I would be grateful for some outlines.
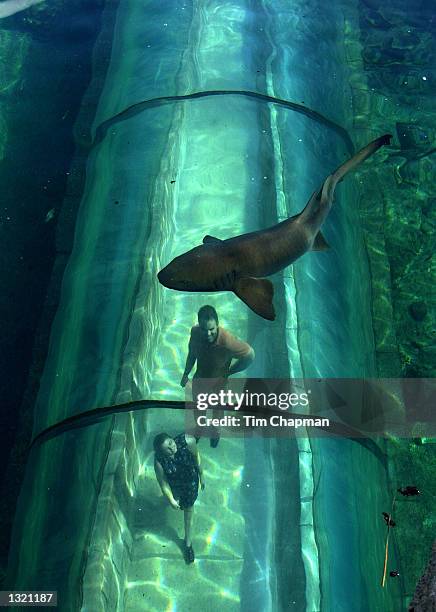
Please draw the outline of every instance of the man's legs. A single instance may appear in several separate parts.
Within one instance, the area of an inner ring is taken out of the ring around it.
[[[192,382],[192,393],[193,401],[196,405],[197,397],[200,393],[218,393],[222,390],[226,391],[228,388],[228,378],[206,379],[199,379],[194,376]],[[209,428],[210,436],[210,446],[214,448],[218,445],[220,437],[219,428],[214,426],[213,428]],[[214,408],[212,411],[212,417],[221,419],[224,415],[224,411],[220,409]],[[195,436],[197,444],[201,436],[200,430]]]
[[[198,394],[201,393],[201,382],[194,376],[192,380],[192,400],[194,404],[194,415],[198,416],[199,413],[196,412],[196,408],[197,398]],[[196,443],[198,443],[201,437],[201,429],[198,425],[196,428],[195,437]]]
[[[227,392],[228,388],[228,378],[221,378],[217,379],[217,383],[215,391],[218,393],[222,390]],[[217,447],[220,439],[220,433],[218,428],[216,434],[211,435],[210,441],[210,445],[213,449]],[[218,409],[214,408],[212,412],[212,416],[217,419],[221,419],[225,414],[223,409]]]

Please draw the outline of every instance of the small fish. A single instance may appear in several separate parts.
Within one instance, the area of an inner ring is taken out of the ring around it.
[[[173,184],[177,181],[175,180],[171,180],[170,183]]]
[[[53,208],[49,210],[46,215],[45,222],[46,223],[50,222],[54,217],[55,215],[55,208]]]
[[[389,576],[395,578],[393,577],[398,577],[400,575],[399,572],[400,571],[395,570],[391,570]]]
[[[415,496],[420,494],[420,492],[416,486],[412,486],[410,485],[403,488],[400,488],[396,490],[404,496]]]
[[[395,527],[396,523],[391,519],[389,514],[385,512],[382,513],[382,514],[386,523],[389,527]]]

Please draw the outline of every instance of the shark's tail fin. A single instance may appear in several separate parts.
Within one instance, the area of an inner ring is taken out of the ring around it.
[[[341,181],[347,173],[351,171],[373,154],[382,146],[390,143],[391,135],[386,134],[371,142],[363,148],[350,159],[337,168],[334,172],[327,177],[320,188],[313,193],[306,206],[299,216],[301,222],[312,225],[317,229],[321,226],[329,212],[332,205],[335,190],[337,183]]]
[[[253,311],[260,316],[268,320],[275,320],[275,315],[274,307],[272,302],[274,293],[274,289],[272,283],[266,279],[260,279],[249,277],[239,278],[234,284],[232,289],[238,297]]]
[[[332,200],[334,190],[338,182],[342,181],[346,174],[354,169],[369,157],[375,153],[378,149],[385,145],[389,145],[392,135],[386,134],[372,141],[334,171],[326,180],[323,186],[321,199]]]
[[[381,147],[385,145],[389,145],[392,135],[386,134],[372,141],[358,152],[346,162],[337,168],[332,175],[333,179],[336,183],[342,180],[343,177],[373,154]]]

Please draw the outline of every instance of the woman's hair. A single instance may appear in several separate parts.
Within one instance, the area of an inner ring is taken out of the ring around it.
[[[160,452],[162,444],[166,441],[165,440],[171,437],[166,433],[161,433],[157,435],[156,435],[153,441],[153,447],[155,452],[158,453]]]
[[[198,320],[199,322],[203,320],[207,321],[211,320],[215,320],[217,325],[218,325],[218,316],[216,311],[215,308],[209,305],[205,305],[200,308],[198,312]]]

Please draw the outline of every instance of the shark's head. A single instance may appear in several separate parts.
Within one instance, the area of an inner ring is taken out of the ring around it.
[[[195,291],[196,289],[195,282],[191,279],[189,279],[189,268],[183,260],[182,262],[183,256],[175,259],[158,273],[157,277],[160,283],[164,286],[168,288],[180,291]]]

